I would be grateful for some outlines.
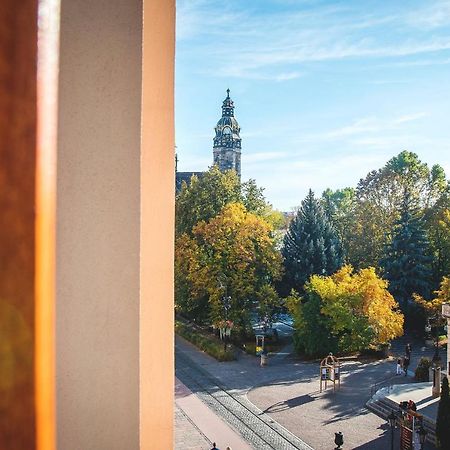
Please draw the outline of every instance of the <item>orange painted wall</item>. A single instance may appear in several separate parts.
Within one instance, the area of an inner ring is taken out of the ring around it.
[[[36,243],[35,266],[35,398],[36,419],[36,442],[38,450],[54,450],[56,445],[55,438],[56,419],[55,406],[55,269],[56,176],[58,79],[60,5],[59,0],[40,0],[39,6],[38,53],[37,84],[37,105],[38,109],[37,126],[36,194],[36,214],[35,231]]]
[[[145,450],[173,449],[174,356],[173,327],[173,296],[174,182],[174,67],[175,45],[175,0],[144,0],[143,74],[142,133],[141,162],[141,274],[140,343],[140,449]]]

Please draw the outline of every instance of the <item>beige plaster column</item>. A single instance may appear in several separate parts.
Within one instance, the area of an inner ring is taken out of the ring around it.
[[[56,313],[57,445],[62,450],[107,450],[172,449],[173,361],[173,174],[173,125],[174,1],[145,0],[145,33],[143,28],[143,0],[61,0],[61,27],[57,207],[57,298]]]

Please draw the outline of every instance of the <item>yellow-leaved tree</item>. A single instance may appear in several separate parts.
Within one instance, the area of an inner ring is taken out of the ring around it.
[[[289,303],[295,319],[294,325],[296,329],[295,343],[299,351],[303,351],[310,355],[319,355],[326,354],[331,351],[345,353],[364,349],[386,343],[402,334],[404,318],[398,309],[398,305],[387,289],[387,282],[376,275],[375,268],[362,269],[355,273],[351,266],[345,265],[332,276],[321,276],[313,275],[306,284],[304,297],[295,299],[295,295],[291,296]]]
[[[206,222],[201,220],[193,229],[191,237],[185,233],[176,239],[175,275],[177,306],[184,312],[191,312],[202,313],[204,319],[216,324],[224,320],[226,315],[231,320],[243,324],[247,321],[249,312],[253,302],[259,302],[262,309],[267,306],[274,307],[276,295],[272,283],[280,278],[282,269],[281,258],[274,241],[272,226],[259,216],[248,212],[241,203],[230,203],[224,207],[220,214]],[[224,307],[224,301],[228,297],[230,308],[226,311]],[[265,305],[266,300],[271,305]]]
[[[450,277],[443,277],[438,290],[434,291],[436,297],[430,300],[425,299],[419,295],[413,293],[413,298],[417,304],[423,308],[425,312],[427,319],[431,319],[434,321],[434,325],[438,327],[445,324],[445,319],[441,316],[442,306],[445,303],[450,303]]]

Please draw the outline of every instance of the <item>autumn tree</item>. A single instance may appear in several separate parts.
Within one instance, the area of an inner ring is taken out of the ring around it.
[[[198,308],[202,308],[202,313],[207,315],[212,324],[224,319],[224,311],[222,301],[225,296],[231,297],[231,307],[229,311],[229,318],[245,326],[253,301],[259,301],[264,308],[270,308],[279,300],[277,296],[266,297],[268,292],[274,293],[272,286],[274,281],[280,278],[282,269],[281,257],[274,244],[271,225],[256,215],[247,211],[241,203],[231,203],[226,205],[218,215],[208,221],[201,221],[193,228],[191,237],[186,232],[176,239],[176,304],[184,311],[194,311]],[[264,298],[268,303],[264,304]]]
[[[324,212],[319,200],[315,199],[314,194],[310,189],[295,217],[291,222],[283,241],[282,254],[284,259],[285,275],[283,282],[283,289],[288,292],[292,289],[301,291],[306,280],[313,274],[319,274],[324,275],[334,273],[343,263],[342,247],[336,232]]]
[[[442,305],[445,303],[450,303],[450,277],[443,277],[438,290],[434,291],[435,297],[431,299],[427,299],[415,293],[413,294],[413,298],[416,303],[419,307],[423,309],[426,318],[433,321],[435,327],[439,327],[445,325],[446,319],[442,317]]]
[[[353,224],[349,233],[350,238],[346,243],[347,260],[357,268],[372,266],[377,266],[379,261],[383,256],[385,247],[389,242],[389,233],[398,217],[405,191],[409,192],[412,198],[416,200],[419,210],[424,214],[433,207],[447,188],[447,182],[444,171],[438,164],[430,168],[420,160],[416,154],[408,151],[404,151],[390,160],[382,168],[371,172],[357,184],[355,205],[351,213]]]
[[[305,295],[301,298],[292,294],[288,300],[289,307],[294,317],[295,335],[295,341],[297,348],[312,356],[320,356],[331,352],[348,352],[360,350],[386,343],[402,334],[403,330],[403,316],[398,310],[398,305],[387,289],[387,282],[379,277],[373,268],[363,269],[354,274],[352,266],[347,265],[331,276],[323,276],[313,275],[305,286]]]
[[[442,195],[435,205],[428,210],[425,215],[426,224],[428,237],[433,258],[432,268],[433,272],[433,280],[436,285],[443,276],[450,274],[450,187]]]

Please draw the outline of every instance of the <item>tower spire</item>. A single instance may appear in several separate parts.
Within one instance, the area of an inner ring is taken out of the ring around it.
[[[234,116],[234,103],[230,96],[230,89],[226,89],[227,95],[222,105],[222,115],[215,128],[215,134],[213,147],[214,161],[222,172],[233,169],[235,170],[240,178],[241,174],[241,147],[240,128],[238,123]]]

